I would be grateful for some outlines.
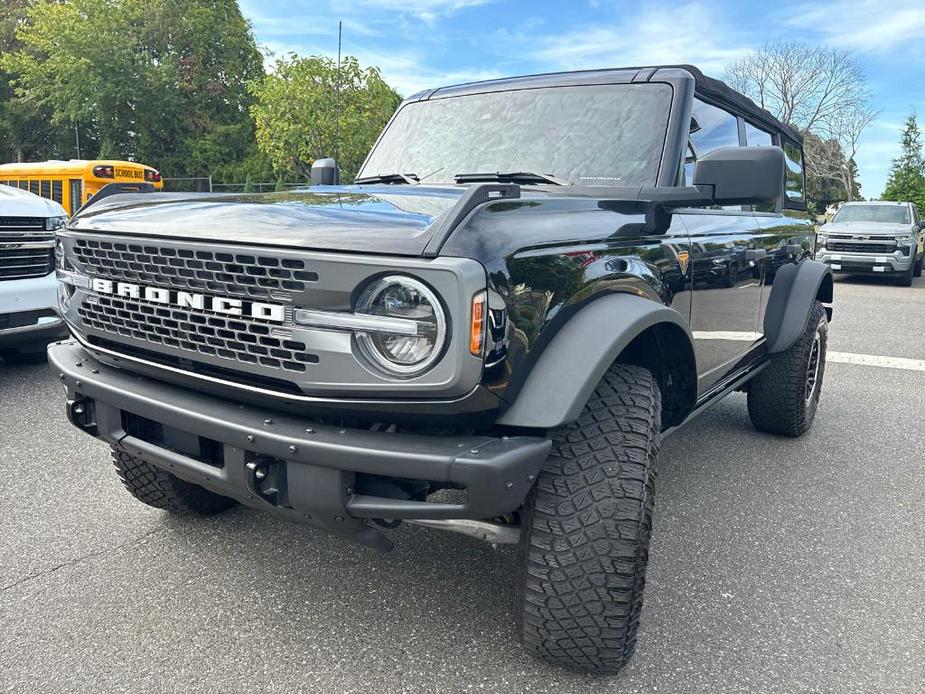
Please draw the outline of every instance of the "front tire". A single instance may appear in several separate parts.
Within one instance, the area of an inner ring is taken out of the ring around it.
[[[619,364],[611,366],[575,423],[552,432],[553,450],[526,502],[522,518],[516,603],[521,640],[527,650],[542,660],[574,670],[604,674],[617,673],[633,655],[643,598],[653,506],[656,463],[660,445],[661,403],[659,387],[651,373],[639,367]]]
[[[897,285],[904,287],[911,287],[915,276],[915,267],[911,267],[897,276]]]
[[[913,271],[914,277],[918,278],[922,276],[923,270],[923,263],[925,263],[925,255],[924,255],[918,259],[918,260],[914,265],[914,269]]]
[[[815,301],[803,332],[794,344],[785,351],[772,355],[770,365],[749,382],[747,401],[750,419],[757,429],[764,432],[793,437],[798,437],[807,431],[813,422],[817,410],[825,368],[828,324],[825,309],[819,301]]]
[[[113,461],[123,485],[135,498],[149,506],[177,514],[209,516],[225,511],[236,503],[233,499],[216,494],[202,487],[189,483],[142,460],[117,449],[112,449]]]

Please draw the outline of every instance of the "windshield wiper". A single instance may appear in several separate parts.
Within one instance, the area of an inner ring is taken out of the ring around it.
[[[481,182],[486,181],[493,181],[517,183],[542,183],[563,186],[569,186],[573,183],[548,174],[542,174],[531,172],[489,172],[485,173],[467,173],[457,174],[453,177],[457,183]]]
[[[377,183],[417,185],[419,181],[419,177],[413,173],[387,173],[355,179],[355,184],[373,184]]]

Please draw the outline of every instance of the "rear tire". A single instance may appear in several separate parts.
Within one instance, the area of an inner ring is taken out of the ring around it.
[[[825,368],[827,344],[827,315],[820,301],[815,301],[803,332],[797,340],[789,349],[771,356],[771,364],[749,382],[747,400],[749,416],[754,426],[760,431],[792,437],[798,437],[807,431],[813,422],[818,405]]]
[[[660,444],[661,408],[660,392],[652,373],[640,367],[618,364],[609,369],[575,423],[552,432],[553,450],[524,506],[519,554],[516,605],[521,640],[527,650],[542,660],[574,670],[604,674],[617,673],[633,655],[643,598],[654,497],[655,468]]]
[[[123,485],[138,500],[152,507],[177,514],[183,514],[209,516],[225,511],[236,503],[233,499],[219,495],[196,485],[189,483],[142,460],[119,450],[112,449],[113,461]]]

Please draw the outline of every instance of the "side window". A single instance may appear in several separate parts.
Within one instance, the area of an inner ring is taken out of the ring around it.
[[[688,153],[685,159],[683,185],[693,180],[693,168],[698,158],[716,149],[724,147],[736,147],[740,145],[738,127],[738,122],[735,116],[719,108],[696,99],[693,104],[691,130]]]
[[[751,147],[760,146],[772,146],[772,135],[745,121],[746,145]]]
[[[787,202],[800,206],[805,203],[804,192],[804,179],[803,156],[801,149],[789,141],[782,139],[782,147],[784,151],[786,167],[785,176],[785,193]]]
[[[29,180],[29,191],[35,195],[39,195],[40,191],[40,182],[37,180]]]

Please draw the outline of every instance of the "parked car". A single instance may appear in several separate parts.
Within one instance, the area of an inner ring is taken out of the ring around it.
[[[54,230],[64,226],[67,218],[64,210],[58,203],[0,184],[0,358],[6,361],[27,361],[44,359],[47,343],[68,334],[63,322],[57,314],[57,284],[54,274]]]
[[[921,277],[925,255],[925,224],[915,204],[907,202],[846,202],[818,235],[818,260],[826,264],[836,273],[877,274],[893,275],[901,286],[911,286],[914,277]]]
[[[75,338],[49,347],[50,359],[67,390],[67,413],[74,426],[111,444],[117,471],[129,492],[145,503],[174,513],[214,514],[240,502],[384,551],[393,545],[387,530],[404,521],[467,534],[494,543],[518,543],[516,611],[521,639],[531,653],[562,666],[599,673],[618,672],[634,651],[644,588],[660,441],[700,412],[736,390],[747,390],[748,411],[756,429],[786,436],[803,435],[814,420],[823,380],[833,284],[830,268],[809,258],[815,235],[804,210],[801,136],[740,95],[691,67],[649,67],[520,77],[422,92],[403,102],[369,155],[354,185],[339,186],[333,161],[315,162],[312,189],[263,195],[117,194],[100,199],[78,214],[60,236],[61,309]],[[736,270],[694,286],[694,269],[719,257],[735,258]],[[776,275],[773,286],[763,281],[771,257]]]

